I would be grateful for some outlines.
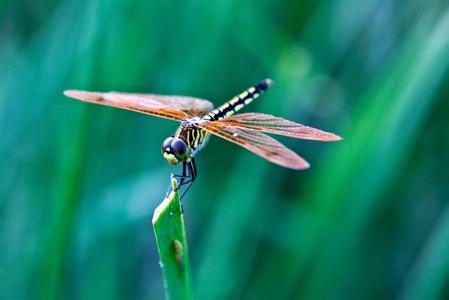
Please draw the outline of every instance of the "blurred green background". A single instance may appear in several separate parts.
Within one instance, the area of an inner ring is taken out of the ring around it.
[[[213,138],[197,160],[199,177],[183,201],[192,264],[193,288],[196,299],[449,299],[449,4],[447,0],[229,1],[151,1],[91,0],[0,1],[0,242],[0,299],[163,299],[163,284],[151,222],[153,210],[164,197],[171,173],[180,171],[166,164],[160,153],[160,143],[178,127],[176,123],[131,112],[77,102],[62,96],[63,89],[107,90],[188,95],[209,99],[217,106],[267,76],[275,80],[272,88],[244,111],[271,113],[344,136],[340,143],[321,143],[278,138],[312,163],[309,171],[286,170],[219,138]]]

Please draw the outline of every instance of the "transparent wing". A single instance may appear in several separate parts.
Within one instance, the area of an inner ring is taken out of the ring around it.
[[[287,136],[300,139],[323,141],[336,141],[341,140],[341,137],[332,133],[327,132],[290,121],[282,118],[260,113],[245,113],[241,114],[237,114],[219,121],[230,126],[236,126],[258,130],[264,132]]]
[[[69,97],[83,101],[107,106],[116,107],[143,113],[173,120],[183,120],[192,117],[199,117],[203,116],[213,109],[212,103],[206,100],[184,96],[155,95],[153,94],[139,94],[110,92],[106,93],[98,92],[93,92],[74,90],[66,90],[63,94]]]
[[[303,158],[274,139],[267,135],[254,129],[230,125],[220,121],[199,123],[199,126],[205,130],[213,134],[243,147],[268,160],[269,161],[287,168],[296,169],[305,169],[309,167],[309,164]]]

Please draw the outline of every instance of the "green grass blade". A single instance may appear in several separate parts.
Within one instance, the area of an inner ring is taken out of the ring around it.
[[[165,294],[167,299],[191,299],[190,276],[190,270],[186,235],[182,210],[179,194],[176,190],[177,185],[176,180],[172,177],[172,183],[173,191],[155,210],[152,221],[157,243],[161,266],[164,279]]]
[[[417,260],[407,281],[400,299],[444,299],[444,290],[447,289],[449,281],[449,261],[448,257],[449,249],[449,220],[449,207],[447,207],[439,219],[436,223],[428,240]]]

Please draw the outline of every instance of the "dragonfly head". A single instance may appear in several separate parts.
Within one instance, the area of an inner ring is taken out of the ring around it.
[[[162,144],[162,149],[161,147],[162,153],[164,158],[169,164],[174,165],[178,164],[179,162],[186,161],[189,157],[189,151],[186,143],[182,139],[171,137],[167,137]]]

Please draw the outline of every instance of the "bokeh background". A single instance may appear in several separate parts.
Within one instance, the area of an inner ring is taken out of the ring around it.
[[[267,76],[276,84],[245,111],[271,113],[344,136],[344,142],[324,143],[278,138],[312,163],[311,169],[301,172],[280,168],[230,143],[214,137],[198,157],[199,177],[183,201],[192,265],[193,288],[196,299],[449,299],[449,3],[445,0],[227,1],[147,1],[105,0],[83,1],[66,0],[0,1],[0,299],[163,299],[163,284],[151,222],[153,210],[163,198],[169,184],[169,173],[180,171],[166,164],[160,153],[160,143],[178,127],[176,123],[131,112],[77,102],[61,95],[64,89],[108,90],[188,95],[209,99],[218,105]]]

